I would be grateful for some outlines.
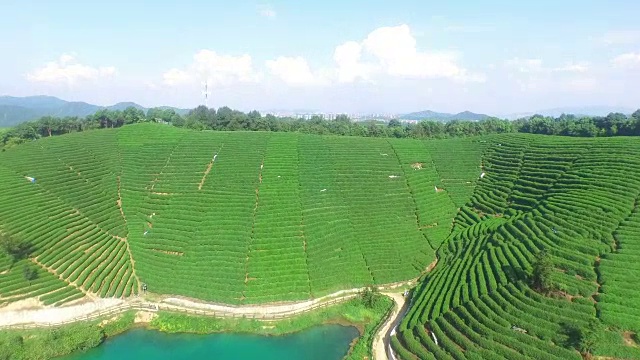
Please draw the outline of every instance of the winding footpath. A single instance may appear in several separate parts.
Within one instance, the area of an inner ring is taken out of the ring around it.
[[[346,301],[357,296],[364,288],[356,288],[336,292],[319,298],[306,301],[284,304],[235,306],[200,302],[181,298],[169,297],[157,302],[146,301],[140,298],[133,298],[128,300],[116,299],[97,299],[80,304],[57,307],[44,307],[32,301],[18,302],[0,309],[0,328],[54,326],[92,319],[107,315],[112,315],[134,309],[151,311],[164,310],[176,311],[202,315],[224,317],[240,317],[255,318],[267,320],[281,319],[316,309]]]
[[[390,338],[395,332],[396,327],[398,326],[407,310],[409,304],[403,295],[398,293],[382,293],[382,294],[391,298],[394,302],[394,310],[374,338],[373,347],[373,356],[374,360],[385,360],[390,359],[395,360],[395,356],[394,356],[390,346]]]
[[[266,321],[283,319],[309,311],[340,303],[356,297],[365,288],[356,288],[340,291],[315,299],[300,302],[285,304],[236,306],[206,303],[180,298],[170,297],[157,302],[151,302],[138,298],[126,300],[109,298],[105,299],[93,299],[86,303],[57,307],[45,307],[32,299],[16,302],[0,309],[0,329],[17,328],[31,328],[62,325],[82,321],[92,320],[107,316],[112,316],[131,310],[137,310],[146,315],[159,310],[175,311],[207,316],[222,317],[242,317],[262,319]],[[390,336],[394,334],[396,328],[402,319],[409,305],[402,293],[384,292],[382,294],[391,298],[394,302],[394,309],[376,335],[373,342],[373,359],[378,360],[396,359],[390,347]]]
[[[200,315],[227,318],[242,317],[260,319],[266,321],[278,320],[343,302],[358,296],[365,288],[355,288],[338,291],[319,298],[290,303],[235,306],[202,302],[190,299],[175,297],[167,297],[156,302],[148,301],[139,297],[130,298],[126,300],[110,298],[85,298],[77,302],[60,307],[44,306],[36,299],[28,299],[16,302],[0,308],[0,330],[14,328],[31,328],[55,326],[96,319],[106,316],[112,316],[131,310],[138,310],[145,313],[165,310]],[[394,309],[376,335],[373,344],[373,355],[376,360],[395,359],[390,347],[390,337],[402,319],[409,305],[402,294],[388,291],[405,286],[412,286],[417,282],[418,278],[404,282],[378,286],[383,295],[390,297],[395,302]],[[436,260],[427,268],[428,272],[435,266]]]

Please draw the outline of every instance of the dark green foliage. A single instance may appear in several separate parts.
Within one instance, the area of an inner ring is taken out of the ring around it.
[[[532,265],[533,268],[531,276],[531,284],[533,288],[540,292],[548,292],[552,287],[551,275],[553,271],[553,265],[550,256],[544,249],[536,254],[535,261]]]
[[[23,268],[23,275],[26,280],[30,283],[38,277],[38,272],[36,268],[32,266],[26,264]]]
[[[578,346],[578,350],[585,354],[593,354],[595,350],[597,345],[603,340],[605,333],[605,328],[601,321],[597,319],[591,319],[586,327],[582,328],[580,331],[580,336]]]
[[[32,244],[17,237],[4,234],[0,233],[0,248],[3,253],[11,258],[13,263],[26,258],[30,255],[33,250]]]
[[[50,359],[54,357],[92,348],[97,346],[102,343],[105,338],[105,332],[96,324],[75,324],[58,328],[37,330],[28,330],[22,333],[18,330],[13,330],[0,332],[0,359]]]
[[[380,296],[379,291],[376,287],[372,286],[367,286],[361,293],[360,295],[362,302],[366,308],[375,308],[378,300],[380,299]]]
[[[0,134],[0,146],[12,146],[37,138],[99,128],[111,128],[142,122],[155,122],[188,128],[194,130],[219,130],[236,131],[240,130],[290,132],[376,137],[409,138],[433,138],[462,137],[515,132],[582,137],[611,136],[622,135],[627,136],[640,135],[640,118],[637,110],[631,117],[618,113],[612,113],[604,117],[579,117],[564,114],[557,118],[535,115],[531,117],[510,121],[484,115],[474,120],[470,120],[462,113],[450,118],[447,122],[428,120],[424,120],[417,123],[403,123],[397,119],[392,119],[385,125],[384,121],[353,122],[345,115],[339,115],[335,119],[329,120],[317,115],[308,120],[287,117],[283,118],[268,114],[264,117],[256,110],[246,113],[226,107],[215,109],[201,105],[182,116],[172,108],[149,108],[146,113],[138,107],[124,105],[99,109],[82,118],[77,116],[60,118],[45,116],[37,120],[22,123],[13,128]]]

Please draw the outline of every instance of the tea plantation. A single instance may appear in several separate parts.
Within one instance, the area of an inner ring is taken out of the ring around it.
[[[421,277],[407,313],[390,340],[397,359],[581,359],[579,350],[608,358],[640,358],[637,335],[640,331],[640,208],[640,142],[635,138],[576,138],[515,134],[427,141],[260,132],[198,132],[155,124],[138,124],[115,129],[77,133],[30,142],[0,153],[0,235],[30,244],[27,253],[18,258],[0,257],[0,305],[34,297],[46,304],[62,304],[85,297],[127,297],[141,292],[143,282],[151,293],[177,295],[230,304],[246,304],[303,300],[370,284],[386,284]],[[530,282],[536,256],[544,250],[551,260],[550,291],[535,291]],[[584,332],[596,318],[601,327],[595,344],[586,344]],[[437,257],[438,263],[431,272],[424,272]]]
[[[0,259],[0,304],[35,296],[47,304],[58,304],[86,296],[126,297],[139,292],[144,282],[149,292],[186,296],[211,301],[236,304],[302,300],[349,288],[402,281],[418,277],[435,259],[435,251],[449,235],[458,206],[468,199],[479,176],[482,150],[487,144],[474,140],[439,141],[437,146],[418,140],[396,140],[257,132],[198,132],[153,124],[138,125],[45,138],[0,153],[0,233],[33,245],[30,254],[14,263],[9,257]],[[24,268],[37,268],[35,279],[26,280]],[[464,158],[455,156],[455,149],[466,152]]]
[[[483,170],[486,174],[478,183],[470,199],[455,217],[454,231],[438,252],[439,263],[423,280],[413,297],[411,307],[392,340],[392,346],[399,359],[581,359],[578,350],[609,358],[640,358],[637,335],[640,331],[640,292],[637,285],[640,278],[640,216],[638,206],[640,187],[640,140],[627,138],[587,139],[511,135],[492,137],[483,158]],[[551,275],[552,290],[545,295],[531,289],[529,278],[536,254],[543,249],[551,255],[553,271]],[[595,336],[595,345],[589,346],[585,332],[596,317],[602,326]]]

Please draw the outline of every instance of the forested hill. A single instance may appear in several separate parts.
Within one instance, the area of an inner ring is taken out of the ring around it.
[[[562,115],[556,118],[538,115],[513,121],[491,118],[479,121],[463,121],[453,120],[446,123],[438,121],[421,121],[417,123],[404,123],[395,119],[388,122],[374,121],[355,122],[344,115],[339,115],[333,120],[327,120],[317,115],[308,120],[289,118],[279,118],[269,114],[265,116],[256,111],[246,113],[225,107],[217,109],[200,106],[190,111],[184,116],[170,108],[159,108],[149,109],[146,113],[141,109],[130,106],[122,110],[113,110],[103,109],[84,118],[72,117],[44,117],[36,121],[24,123],[0,134],[0,146],[10,146],[41,137],[63,134],[91,129],[120,127],[124,125],[148,122],[156,122],[196,130],[238,131],[240,130],[344,135],[349,136],[374,137],[411,138],[417,139],[461,137],[513,132],[581,137],[636,136],[640,135],[640,109],[629,116],[619,113],[612,113],[603,117],[578,117],[571,115]]]
[[[445,122],[454,120],[465,121],[477,121],[484,120],[490,118],[490,115],[480,114],[474,113],[469,111],[465,111],[457,114],[441,113],[428,110],[417,112],[402,115],[398,118],[409,120],[426,120],[443,121]]]
[[[82,118],[94,114],[102,109],[113,110],[124,110],[129,107],[142,110],[147,113],[147,108],[132,102],[124,102],[109,106],[100,106],[82,102],[67,101],[51,96],[36,96],[22,97],[0,96],[0,128],[14,126],[23,122],[35,120],[42,117],[48,116],[61,118],[70,117],[75,117]],[[172,108],[177,112],[181,114],[186,114],[188,110]]]

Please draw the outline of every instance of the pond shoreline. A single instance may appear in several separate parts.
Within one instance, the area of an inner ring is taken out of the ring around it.
[[[205,334],[225,333],[276,336],[295,333],[318,325],[337,324],[355,327],[360,335],[351,346],[347,358],[367,356],[371,354],[371,339],[376,335],[372,333],[392,305],[392,301],[384,295],[377,295],[375,307],[367,307],[359,297],[333,305],[279,320],[262,320],[246,318],[221,318],[172,312],[162,310],[155,312],[156,316],[143,321],[136,322],[136,316],[141,310],[130,310],[119,314],[52,328],[14,329],[0,331],[0,357],[4,352],[13,353],[21,351],[24,359],[35,359],[57,357],[99,346],[106,339],[136,328],[146,328],[172,334],[184,333]],[[65,338],[74,338],[75,344],[68,340],[60,344]]]
[[[348,353],[351,344],[359,335],[357,329],[351,326],[347,327],[339,325],[319,325],[297,332],[280,336],[270,336],[228,333],[202,334],[192,334],[188,333],[170,334],[156,330],[137,327],[117,336],[111,337],[98,347],[59,358],[58,360],[101,360],[118,358],[122,360],[149,358],[161,360],[177,360],[199,358],[205,358],[214,353],[219,360],[246,359],[277,360],[284,358],[319,360],[340,360]]]

